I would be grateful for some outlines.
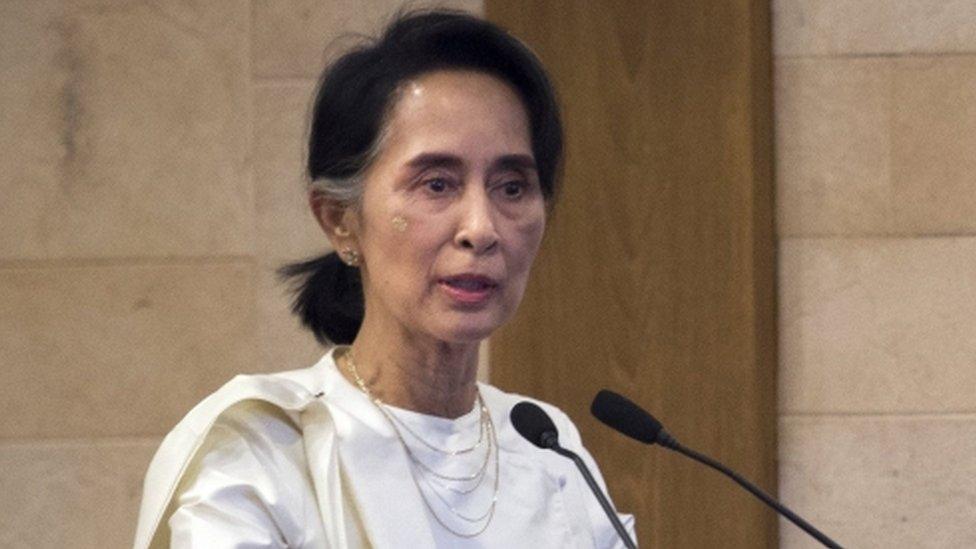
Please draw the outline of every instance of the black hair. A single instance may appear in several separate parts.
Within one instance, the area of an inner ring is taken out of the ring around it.
[[[555,201],[563,146],[562,125],[554,90],[538,58],[521,42],[499,26],[466,13],[448,10],[425,10],[399,13],[378,39],[364,44],[344,54],[324,70],[314,102],[309,133],[307,172],[314,189],[323,181],[324,193],[352,206],[361,182],[361,176],[373,159],[388,114],[400,85],[407,80],[432,71],[454,69],[479,71],[496,77],[512,86],[524,104],[529,120],[533,155],[537,165],[541,191],[548,205]],[[350,344],[358,332],[364,313],[361,277],[358,269],[345,265],[334,252],[321,257],[287,265],[278,271],[281,277],[294,283],[293,311],[321,343]]]

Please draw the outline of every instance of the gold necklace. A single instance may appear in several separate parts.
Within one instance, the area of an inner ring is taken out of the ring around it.
[[[474,444],[466,448],[455,450],[446,450],[435,446],[423,439],[420,435],[415,432],[404,422],[395,415],[391,414],[392,419],[415,439],[428,448],[443,455],[454,456],[470,453],[480,447],[484,440],[487,411],[486,407],[479,393],[477,396],[478,400],[480,413],[479,422],[479,438]],[[347,360],[352,360],[350,359],[347,354]],[[358,373],[354,371],[354,376]],[[376,397],[376,401],[381,401]],[[359,378],[356,383],[359,384]]]
[[[456,456],[472,452],[480,447],[484,440],[486,421],[489,413],[479,391],[476,396],[479,407],[479,439],[469,447],[455,450],[448,450],[434,446],[414,431],[404,422],[394,414],[387,414],[389,419],[401,427],[415,439],[431,450],[447,456]],[[365,382],[360,376],[350,349],[343,356],[346,360],[347,368],[351,373],[360,389],[373,401],[382,405],[381,409],[386,410],[387,405],[378,397],[372,394]],[[446,479],[450,480],[467,480],[465,479]]]
[[[381,400],[373,395],[359,373],[352,355],[351,348],[345,354],[347,368],[363,393],[389,421],[398,439],[414,466],[411,470],[411,477],[427,510],[441,527],[456,536],[466,538],[473,538],[484,532],[492,521],[496,506],[499,487],[499,461],[497,438],[493,422],[479,391],[477,396],[481,413],[481,434],[477,443],[469,449],[454,453],[437,448],[425,441],[392,414]],[[494,479],[491,503],[483,514],[473,517],[464,514],[452,506],[422,474],[421,479],[428,488],[455,517],[469,523],[477,523],[484,520],[484,524],[474,532],[461,532],[447,525],[435,510],[418,481],[417,470],[427,471],[432,477],[450,481],[460,482],[478,480],[474,486],[466,490],[455,489],[435,480],[438,485],[461,495],[469,494],[479,487],[484,479],[486,467],[492,453],[494,453]],[[453,456],[470,451],[479,445],[485,431],[489,434],[485,461],[474,475],[461,477],[454,477],[437,473],[417,458],[405,440],[398,427],[398,423],[426,446],[449,456]]]

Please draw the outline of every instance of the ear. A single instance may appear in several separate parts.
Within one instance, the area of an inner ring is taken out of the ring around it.
[[[330,241],[334,250],[339,250],[352,245],[354,249],[354,215],[350,208],[326,197],[320,192],[313,190],[309,192],[309,205],[319,224]]]

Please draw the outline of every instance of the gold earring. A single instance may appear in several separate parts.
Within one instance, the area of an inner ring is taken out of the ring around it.
[[[360,260],[361,259],[360,254],[356,251],[349,247],[346,247],[341,250],[339,254],[343,261],[348,265],[354,267],[359,266]]]

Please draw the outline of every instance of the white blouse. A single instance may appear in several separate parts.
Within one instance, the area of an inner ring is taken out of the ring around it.
[[[459,537],[439,524],[438,518],[456,531],[474,532],[485,522],[459,520],[450,508],[474,518],[488,509],[493,492],[488,484],[494,480],[494,456],[489,464],[485,485],[467,496],[433,488],[415,480],[413,466],[389,418],[338,372],[330,351],[316,367],[325,390],[315,395],[325,402],[336,432],[342,498],[354,511],[348,531],[360,533],[342,543],[349,546],[419,546],[459,548],[492,547],[517,548],[623,547],[614,529],[571,461],[530,444],[515,431],[508,418],[511,407],[525,398],[483,384],[478,385],[497,432],[499,481],[494,512],[486,530],[474,537]],[[235,404],[219,415],[177,485],[167,520],[172,548],[244,548],[261,547],[316,548],[329,546],[313,476],[328,476],[309,460],[308,442],[295,415],[264,401],[248,400]],[[470,413],[453,420],[387,407],[410,431],[400,426],[402,440],[436,471],[462,460],[432,452],[419,453],[420,444],[408,431],[440,449],[468,448],[478,437],[482,414],[477,406]],[[578,431],[565,414],[541,402],[558,426],[562,446],[580,453],[602,486],[603,480],[589,453],[582,447]],[[633,516],[621,515],[622,521],[633,536]],[[470,459],[465,466],[448,474],[470,471]]]

